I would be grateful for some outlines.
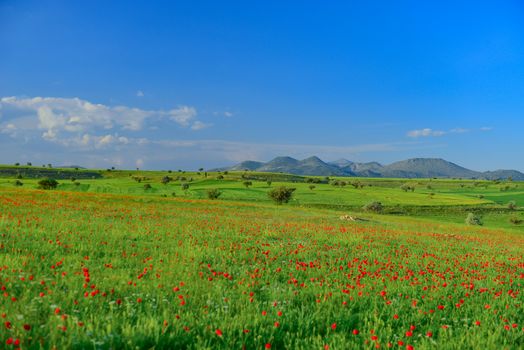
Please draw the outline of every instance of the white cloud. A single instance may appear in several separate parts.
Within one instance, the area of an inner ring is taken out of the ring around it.
[[[471,129],[461,128],[454,128],[447,131],[437,130],[436,130],[429,128],[423,128],[425,129],[413,130],[409,131],[406,135],[413,138],[426,137],[439,137],[448,134],[460,134],[467,133],[471,132]]]
[[[199,130],[207,128],[212,126],[212,124],[204,123],[200,121],[196,121],[192,124],[191,129],[192,130]]]
[[[422,137],[437,136],[441,136],[445,134],[446,134],[446,132],[437,130],[435,130],[428,128],[423,128],[425,129],[415,130],[410,131],[406,134],[410,137],[415,138]]]
[[[224,116],[227,117],[232,117],[234,114],[230,112],[226,111],[225,113],[224,111]]]
[[[170,110],[167,114],[168,114],[170,119],[176,122],[182,126],[188,126],[191,120],[197,115],[196,110],[192,107],[184,106],[178,107],[180,108]]]
[[[16,136],[17,128],[14,124],[10,123],[8,123],[4,125],[0,125],[0,133],[2,134],[6,134],[10,136],[15,137]]]
[[[136,96],[139,97],[144,97],[145,95],[143,91],[139,90],[136,92]]]
[[[469,129],[461,128],[454,128],[456,129],[452,129],[451,128],[450,133],[466,133],[470,131]]]
[[[493,130],[493,127],[481,127],[480,130],[483,131],[489,131]]]
[[[40,136],[43,140],[69,145],[73,144],[84,145],[89,144],[102,146],[115,143],[119,139],[113,140],[117,132],[139,132],[148,124],[154,128],[156,123],[162,120],[171,120],[181,126],[195,131],[211,125],[197,121],[193,122],[198,113],[194,107],[183,106],[170,110],[146,110],[124,106],[108,106],[101,104],[96,104],[77,98],[36,97],[32,98],[8,97],[2,97],[0,102],[3,118],[11,124],[10,134],[13,134],[13,126],[20,133],[30,134],[34,137]],[[97,140],[93,143],[86,140]]]

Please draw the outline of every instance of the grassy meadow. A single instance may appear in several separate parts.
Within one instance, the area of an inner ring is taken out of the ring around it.
[[[524,218],[524,182],[426,179],[337,179],[348,183],[343,187],[283,174],[114,171],[103,170],[100,178],[62,179],[55,190],[37,190],[38,178],[0,178],[0,288],[2,292],[0,338],[3,349],[373,349],[378,348],[411,349],[524,349],[524,316],[521,290],[524,279],[524,225],[517,222]],[[276,205],[266,195],[270,189],[280,186],[295,187],[294,197],[288,204]],[[369,213],[361,208],[372,200],[383,203],[383,213]],[[466,225],[464,221],[470,211],[482,217],[483,226]],[[216,188],[222,192],[217,200],[208,200],[206,191]],[[405,183],[415,188],[413,192],[400,189]],[[341,220],[340,216],[348,214],[358,221]],[[512,200],[518,207],[512,210],[506,204]],[[165,175],[173,179],[163,185]]]

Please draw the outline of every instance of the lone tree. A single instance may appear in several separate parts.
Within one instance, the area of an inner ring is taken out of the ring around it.
[[[409,184],[406,183],[404,184],[400,187],[404,192],[408,192],[409,191],[414,192],[415,188],[415,187]]]
[[[383,211],[383,207],[382,203],[377,201],[372,201],[374,202],[367,203],[367,204],[363,206],[363,210],[377,213],[381,213]]]
[[[58,186],[58,182],[54,179],[48,178],[44,178],[38,182],[38,188],[41,189],[47,190],[54,189]]]
[[[189,188],[189,184],[185,183],[184,182],[181,186],[182,190],[186,192],[187,192],[187,191]]]
[[[268,187],[271,187],[272,181],[271,180],[267,180],[266,183]]]
[[[243,184],[246,188],[250,188],[248,187],[252,186],[252,182],[250,181],[244,181]]]
[[[212,200],[218,199],[218,197],[223,193],[218,189],[215,188],[207,190],[207,197]]]
[[[513,210],[512,211],[517,209],[517,205],[515,201],[511,200],[513,201],[508,202],[507,206],[509,210]]]
[[[149,184],[144,184],[143,186],[144,190],[148,190],[152,188],[153,187]]]
[[[268,197],[272,199],[274,201],[279,205],[283,203],[287,203],[292,199],[293,193],[296,189],[294,188],[289,188],[284,186],[280,186],[269,191],[268,193]]]
[[[483,224],[482,218],[479,215],[469,212],[465,220],[465,223],[468,225],[475,225],[482,226]]]
[[[165,185],[166,185],[173,180],[172,179],[172,178],[168,176],[164,176],[161,180],[161,183]]]
[[[316,186],[314,185],[309,185],[309,189],[311,190],[315,189]]]

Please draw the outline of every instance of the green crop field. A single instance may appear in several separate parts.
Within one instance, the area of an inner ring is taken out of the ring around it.
[[[329,178],[246,172],[215,173],[54,169],[60,176],[56,190],[37,189],[42,173],[28,167],[22,175],[5,167],[0,183],[0,287],[2,291],[0,339],[3,349],[359,349],[391,348],[398,349],[524,349],[524,319],[522,289],[524,275],[524,183],[474,180]],[[281,186],[296,188],[288,204],[276,205],[268,196],[268,191]],[[465,220],[470,212],[478,216],[484,225],[466,225]],[[362,208],[370,202],[380,202],[383,210],[374,212]],[[217,200],[207,199],[211,188],[221,192]],[[400,189],[407,183],[414,191]],[[513,200],[516,207],[507,206]]]

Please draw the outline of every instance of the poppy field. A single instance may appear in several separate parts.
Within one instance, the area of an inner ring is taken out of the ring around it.
[[[524,236],[518,231],[414,219],[407,217],[391,219],[386,215],[369,215],[370,221],[352,222],[340,220],[339,213],[331,210],[238,201],[194,199],[9,188],[0,190],[0,348],[10,349],[294,349],[515,349],[524,348],[524,297],[521,290],[524,282]]]

